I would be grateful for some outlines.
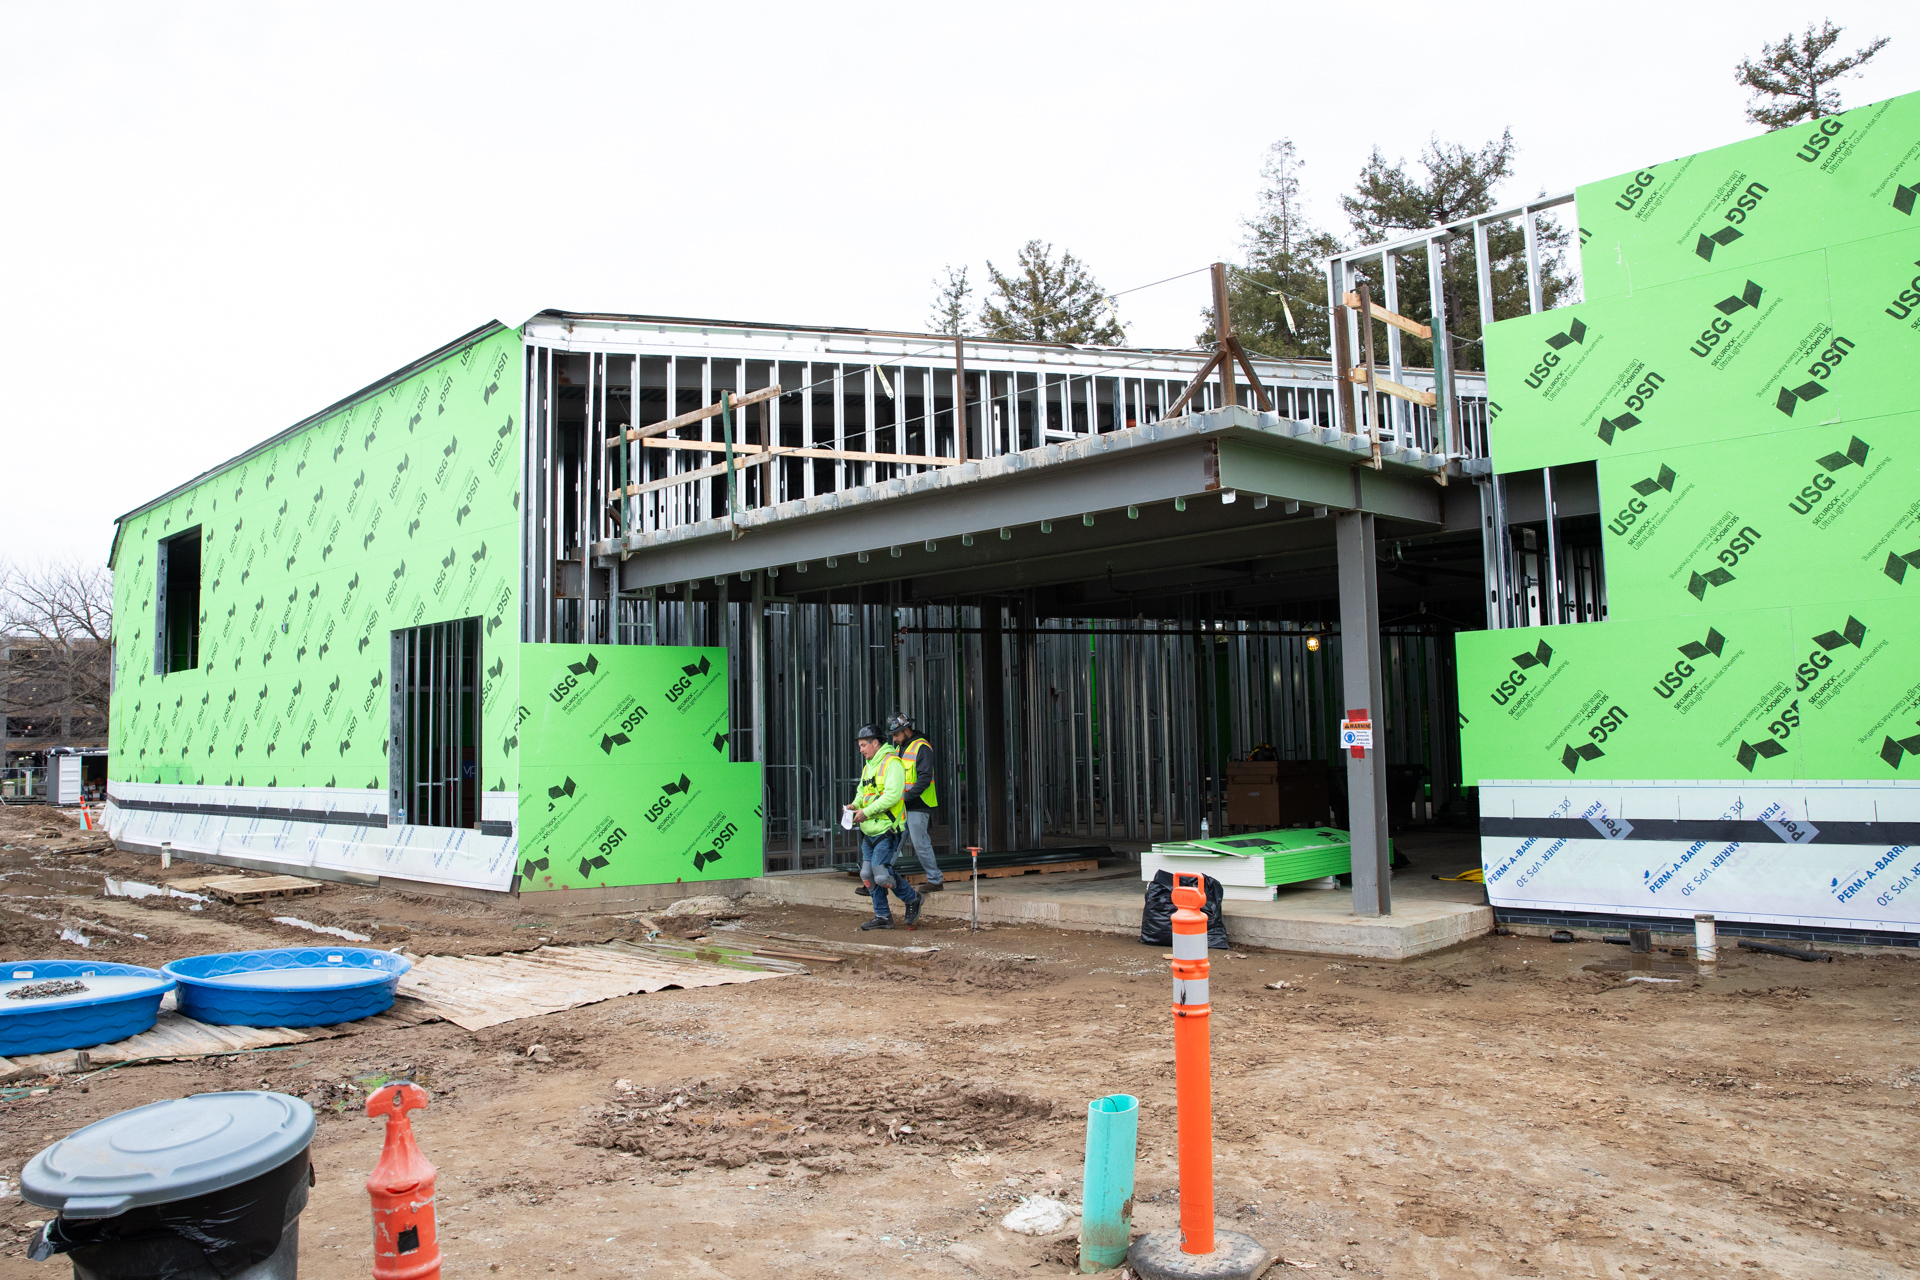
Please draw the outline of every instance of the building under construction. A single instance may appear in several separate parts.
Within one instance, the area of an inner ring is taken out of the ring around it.
[[[1230,336],[1202,351],[1134,350],[658,317],[544,312],[517,328],[487,325],[120,519],[113,555],[118,612],[112,782],[116,837],[242,864],[620,900],[635,887],[808,870],[854,857],[837,817],[858,773],[852,729],[900,708],[927,732],[941,765],[943,851],[1103,844],[1120,851],[1230,828],[1335,823],[1354,832],[1353,910],[1391,912],[1385,833],[1406,823],[1453,823],[1481,834],[1493,905],[1530,920],[1694,913],[1889,936],[1920,929],[1905,899],[1857,891],[1836,908],[1826,883],[1901,854],[1913,784],[1841,757],[1839,735],[1768,782],[1785,738],[1761,739],[1798,625],[1775,617],[1779,654],[1750,649],[1738,674],[1655,699],[1661,680],[1580,669],[1661,656],[1662,678],[1699,659],[1653,627],[1734,636],[1718,615],[1859,589],[1735,569],[1763,534],[1734,461],[1800,455],[1802,429],[1851,462],[1852,413],[1873,420],[1870,451],[1839,483],[1879,486],[1851,505],[1866,522],[1912,484],[1914,330],[1877,317],[1840,321],[1840,281],[1898,298],[1920,250],[1909,224],[1920,104],[1906,98],[1340,256],[1328,263],[1332,363],[1250,358]],[[1765,230],[1730,217],[1673,257],[1726,172],[1768,169],[1767,201],[1859,210]],[[1543,309],[1538,220],[1574,214],[1581,229],[1584,301]],[[1534,314],[1496,317],[1489,228],[1521,226]],[[1878,387],[1815,402],[1831,372],[1870,344]],[[1920,545],[1889,506],[1887,532],[1830,521],[1870,557]],[[1893,615],[1844,645],[1912,673]],[[1491,373],[1454,368],[1469,318]],[[1263,798],[1234,781],[1250,757],[1274,762]],[[1372,725],[1373,749],[1343,750],[1341,721]],[[1717,464],[1661,468],[1681,448],[1720,450]],[[1682,493],[1701,518],[1644,514]],[[1664,562],[1706,556],[1705,588]],[[1407,281],[1427,282],[1418,319],[1401,313]],[[1474,315],[1445,314],[1465,272]],[[1633,560],[1653,529],[1678,549]],[[1880,727],[1901,747],[1897,690]],[[1797,258],[1832,260],[1831,289]],[[1833,163],[1820,139],[1860,138]],[[1679,894],[1701,858],[1717,875]]]

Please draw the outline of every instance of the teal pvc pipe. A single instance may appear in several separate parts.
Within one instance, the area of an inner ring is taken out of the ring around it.
[[[1131,1233],[1137,1147],[1138,1101],[1131,1095],[1115,1094],[1089,1102],[1082,1200],[1080,1271],[1090,1273],[1117,1267],[1126,1261]]]

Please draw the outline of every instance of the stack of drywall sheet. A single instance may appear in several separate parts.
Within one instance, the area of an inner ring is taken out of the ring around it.
[[[1348,873],[1351,868],[1350,835],[1345,831],[1325,827],[1270,831],[1192,841],[1157,844],[1142,856],[1142,878],[1150,881],[1159,870],[1200,872],[1220,882],[1227,900],[1264,900],[1274,898],[1276,886]]]

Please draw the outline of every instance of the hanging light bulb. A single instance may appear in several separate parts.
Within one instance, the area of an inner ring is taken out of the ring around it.
[[[1318,652],[1321,646],[1321,642],[1318,634],[1313,634],[1308,636],[1306,643],[1307,649],[1311,652]]]

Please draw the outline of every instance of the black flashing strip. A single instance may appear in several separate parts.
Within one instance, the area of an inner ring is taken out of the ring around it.
[[[1834,944],[1920,948],[1920,935],[1901,932],[1823,928],[1772,923],[1731,921],[1723,917],[1715,919],[1715,929],[1718,936]],[[1497,924],[1586,929],[1621,933],[1631,927],[1646,927],[1657,933],[1676,934],[1690,939],[1694,934],[1693,921],[1685,917],[1612,915],[1495,907],[1495,919]]]
[[[1920,844],[1920,822],[1829,822],[1794,819],[1794,826],[1813,830],[1813,836],[1796,842],[1762,821],[1695,821],[1628,818],[1620,821],[1625,836],[1611,838],[1640,841],[1731,843],[1815,843],[1825,845],[1894,846]],[[1489,838],[1608,839],[1593,823],[1583,818],[1503,818],[1482,816],[1481,835]]]
[[[109,800],[119,808],[225,817],[253,818],[335,825],[384,828],[389,825],[386,814],[357,814],[288,808],[200,804],[181,802],[136,800],[110,795]]]
[[[481,835],[508,837],[513,836],[513,823],[506,821],[496,821],[482,820],[478,826],[478,830]]]

